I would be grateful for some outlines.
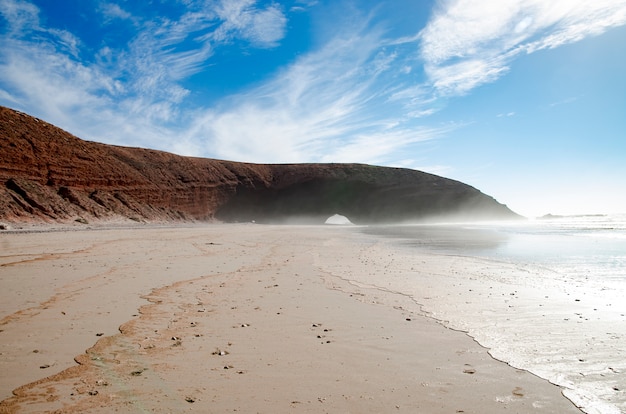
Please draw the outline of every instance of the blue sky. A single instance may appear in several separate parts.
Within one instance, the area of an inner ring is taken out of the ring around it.
[[[279,2],[246,0],[156,0],[140,2],[128,0],[0,0],[0,104],[40,117],[84,139],[120,145],[153,148],[186,155],[260,163],[355,162],[419,169],[468,183],[524,215],[626,212],[626,0],[470,0],[440,1],[292,0]]]

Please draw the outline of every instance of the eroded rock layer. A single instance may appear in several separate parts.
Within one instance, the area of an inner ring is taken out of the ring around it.
[[[119,217],[137,221],[173,221],[196,220],[247,221],[265,222],[290,221],[322,223],[333,214],[348,216],[353,223],[392,222],[458,214],[473,219],[510,218],[518,217],[505,206],[474,188],[460,182],[413,170],[356,164],[252,164],[181,156],[154,150],[114,146],[82,140],[48,123],[12,109],[0,107],[0,220],[15,222],[41,221],[49,222],[105,220]]]

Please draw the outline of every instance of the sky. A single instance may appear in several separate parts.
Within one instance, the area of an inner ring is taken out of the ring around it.
[[[527,217],[555,214],[626,213],[626,0],[295,0],[275,1],[231,0],[0,0],[0,104],[39,117],[84,139],[111,144],[157,149],[183,155],[261,163],[354,162],[421,170],[467,183]]]

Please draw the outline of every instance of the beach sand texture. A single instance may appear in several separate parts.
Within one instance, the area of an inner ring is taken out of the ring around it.
[[[280,413],[284,412],[375,413],[398,412],[457,413],[580,413],[561,393],[561,389],[533,375],[492,359],[487,351],[462,332],[451,330],[421,313],[419,305],[406,296],[356,285],[344,276],[351,262],[362,261],[364,236],[357,237],[346,228],[327,226],[263,226],[248,224],[198,226],[0,234],[0,404],[0,413],[25,412],[93,413],[124,412],[239,412]],[[341,277],[333,273],[333,267],[342,268]],[[372,268],[368,271],[383,274],[385,269]]]

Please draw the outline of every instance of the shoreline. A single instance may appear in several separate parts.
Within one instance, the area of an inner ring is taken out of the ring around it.
[[[509,412],[513,410],[548,412],[581,412],[561,394],[563,390],[536,376],[498,361],[467,333],[448,328],[420,310],[420,305],[407,296],[361,286],[340,277],[342,268],[359,268],[355,262],[361,248],[352,233],[333,226],[266,226],[210,224],[186,227],[143,228],[153,233],[136,234],[132,228],[93,232],[24,233],[30,245],[12,246],[22,253],[11,259],[3,255],[0,270],[5,285],[9,268],[15,277],[32,273],[43,291],[35,295],[26,284],[14,282],[25,298],[2,308],[2,371],[9,373],[19,395],[8,398],[9,376],[3,379],[0,412],[18,412],[23,409],[105,412],[112,408],[145,407],[158,412],[170,410],[229,410],[271,412],[333,412],[351,409],[366,412],[406,411],[455,412]],[[46,290],[41,287],[42,278],[62,278]],[[16,237],[0,232],[0,243]],[[385,268],[377,265],[372,271],[383,275]],[[42,370],[46,358],[57,362]],[[50,270],[63,264],[60,273]],[[44,252],[52,245],[57,251]]]
[[[598,226],[582,226],[578,223],[565,223],[575,230],[553,232],[555,226],[514,228],[498,232],[495,239],[484,238],[488,226],[478,226],[460,231],[449,228],[441,233],[424,228],[399,228],[392,238],[383,238],[375,250],[364,253],[369,262],[383,264],[388,262],[403,263],[398,269],[391,269],[384,279],[388,288],[409,294],[424,305],[424,309],[447,325],[468,332],[496,358],[518,368],[525,369],[564,388],[564,394],[586,413],[618,413],[624,411],[624,351],[620,344],[624,334],[623,275],[620,266],[624,244],[619,231],[611,238],[595,238]],[[357,270],[354,277],[364,283],[379,284],[378,279]],[[427,272],[416,270],[425,266]]]

